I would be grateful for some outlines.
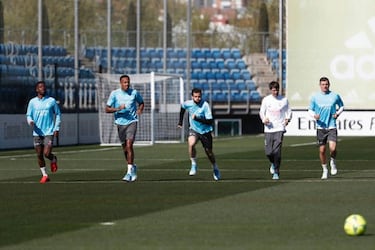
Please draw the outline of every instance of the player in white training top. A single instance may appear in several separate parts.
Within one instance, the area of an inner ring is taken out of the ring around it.
[[[278,180],[280,175],[281,155],[283,139],[284,134],[286,130],[285,129],[292,117],[292,114],[287,98],[283,96],[279,95],[279,83],[275,81],[269,82],[269,88],[271,92],[268,96],[264,97],[262,101],[260,110],[259,115],[264,125],[265,143],[265,153],[271,164],[270,168],[270,172],[272,175],[272,179]]]

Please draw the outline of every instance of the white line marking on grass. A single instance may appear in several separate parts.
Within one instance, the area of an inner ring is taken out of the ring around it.
[[[74,158],[68,157],[70,158],[59,157],[59,160],[66,162],[72,161],[79,162],[91,161],[102,162],[109,162],[107,161],[116,162],[123,162],[124,160],[125,159],[119,158],[120,159],[106,158],[92,158],[88,159],[78,158]],[[251,163],[252,162],[261,162],[266,164],[266,160],[262,158],[263,159],[255,159],[227,158],[223,158],[218,160],[218,161],[223,162],[247,162]],[[148,162],[146,163],[153,162],[164,163],[180,161],[186,161],[186,158],[172,158],[166,159],[156,158],[148,159],[144,158],[140,160],[143,162]],[[318,157],[317,159],[283,159],[283,162],[319,162],[319,161]],[[367,159],[346,159],[344,160],[337,160],[338,163],[343,162],[374,162],[375,160]],[[20,159],[12,158],[10,160],[28,161],[31,159]]]
[[[309,143],[305,143],[293,144],[289,145],[289,147],[298,147],[303,146],[316,145],[316,142],[307,142]]]
[[[65,154],[76,153],[90,152],[105,151],[112,150],[115,148],[111,147],[113,148],[105,148],[95,149],[91,149],[75,150],[71,151],[53,152],[57,155]],[[35,156],[35,153],[31,154],[27,154],[13,155],[8,155],[0,156],[0,160],[1,159],[11,158],[13,160],[18,159],[16,158],[30,157]]]
[[[137,180],[136,182],[140,184],[145,183],[156,183],[160,184],[179,183],[312,183],[347,182],[375,182],[375,178],[337,178],[333,177],[326,180],[321,180],[320,178],[308,179],[282,179],[278,180],[264,179],[223,179],[219,181],[209,180],[197,180],[193,179],[189,180],[152,180]],[[104,181],[96,180],[87,180],[65,181],[55,181],[51,180],[48,184],[43,185],[64,184],[96,184],[100,183],[105,184],[115,184],[117,183],[123,185],[132,185],[132,183],[128,183],[121,180],[102,180]],[[42,185],[37,181],[1,181],[0,179],[0,184],[35,184]]]
[[[86,159],[78,158],[74,158],[68,157],[70,158],[59,158],[59,160],[68,161],[107,161],[117,161],[124,162],[124,159],[122,158],[115,159],[113,158],[94,158]],[[145,159],[145,158],[141,160],[147,162],[153,161],[152,162],[158,161],[156,162],[166,162],[185,161],[186,159],[187,158],[181,159],[183,158],[179,158],[159,159],[151,158],[153,159]]]
[[[219,159],[220,162],[230,161],[243,162],[265,162],[268,164],[265,159],[248,159],[230,158],[222,158],[224,159]],[[320,160],[318,159],[283,159],[283,162],[320,162]],[[343,162],[370,162],[375,161],[375,160],[369,159],[347,159],[343,160],[337,160],[338,163]]]
[[[115,225],[115,222],[101,222],[100,225],[107,226],[111,226]]]
[[[75,168],[73,169],[59,169],[59,173],[88,172],[104,171],[113,170],[118,170],[118,168],[97,168],[93,169],[93,168],[88,169],[80,168]],[[228,169],[220,169],[221,172],[240,172],[238,173],[245,172],[268,172],[268,168],[260,169],[241,169],[232,168]],[[155,169],[143,168],[138,171],[145,172],[187,172],[187,169]],[[9,169],[0,168],[0,172],[5,171],[3,172],[9,171],[16,172],[14,171],[21,172],[35,172],[39,173],[41,171],[37,169],[21,169],[7,168]],[[282,169],[282,172],[321,172],[321,169],[317,168],[318,169]],[[375,172],[375,169],[365,169],[361,170],[355,169],[344,169],[346,170],[339,169],[340,173],[361,172],[370,173]],[[207,168],[205,169],[201,168],[198,172],[212,172],[212,168]]]
[[[299,147],[304,146],[317,145],[316,143],[318,142],[313,141],[315,142],[308,142],[304,143],[292,144],[288,146],[290,147]],[[340,142],[343,140],[341,139],[336,140],[339,142]]]

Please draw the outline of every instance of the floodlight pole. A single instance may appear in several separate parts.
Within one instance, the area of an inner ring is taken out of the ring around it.
[[[38,79],[39,81],[42,80],[43,76],[42,71],[43,64],[42,63],[42,25],[42,18],[43,14],[42,7],[42,0],[38,0]]]
[[[139,74],[140,72],[140,24],[141,26],[140,22],[141,8],[141,4],[140,0],[137,0],[136,17],[136,73]]]
[[[166,73],[167,65],[166,66],[167,58],[167,0],[164,0],[163,3],[164,7],[163,18],[163,72]]]
[[[107,73],[110,74],[111,72],[112,64],[111,59],[112,61],[111,48],[111,38],[112,34],[111,29],[111,0],[107,0]]]
[[[167,67],[167,0],[164,0],[163,3],[164,7],[163,16],[163,72],[164,74],[168,72],[166,71]],[[163,81],[163,93],[168,93],[167,92],[167,88],[166,81]],[[166,106],[167,100],[166,94],[164,94],[162,103]]]
[[[78,5],[79,7],[78,1],[80,0],[75,0],[74,3],[74,42],[75,46],[74,57],[74,79],[76,88],[75,91],[76,108],[77,122],[76,124],[77,144],[80,144],[80,132],[79,134],[80,128],[80,116],[79,112],[80,106],[80,94],[79,73],[79,43],[79,31],[78,33],[79,27],[79,16]]]
[[[186,69],[186,99],[188,99],[190,98],[189,94],[190,90],[190,73],[191,67],[190,63],[191,49],[191,0],[188,0],[187,13],[187,20],[186,24],[187,32],[187,51],[186,60],[187,64]]]
[[[280,89],[280,93],[283,93],[284,89],[283,82],[283,60],[282,56],[283,48],[283,0],[279,0],[279,73],[278,71],[279,77]]]

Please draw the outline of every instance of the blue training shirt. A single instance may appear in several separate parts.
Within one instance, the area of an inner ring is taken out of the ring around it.
[[[111,92],[107,102],[107,106],[117,108],[122,104],[125,104],[125,109],[118,111],[114,113],[115,124],[120,125],[127,125],[138,121],[137,110],[137,103],[139,104],[143,103],[143,99],[137,90],[129,88],[126,92],[120,88]]]
[[[344,106],[342,99],[339,95],[331,91],[327,92],[329,93],[320,92],[314,95],[311,100],[309,110],[312,110],[315,114],[319,114],[320,116],[319,120],[317,120],[317,128],[324,129],[331,129],[337,127],[336,120],[333,116],[339,108]]]
[[[212,125],[205,124],[200,122],[193,119],[192,120],[192,115],[195,114],[198,118],[209,119],[213,119],[212,113],[208,103],[205,101],[201,100],[200,103],[196,104],[193,100],[187,100],[182,104],[182,108],[189,111],[189,120],[190,128],[198,133],[203,134],[210,132],[214,129]]]
[[[60,127],[61,119],[61,113],[58,105],[56,101],[53,97],[45,96],[43,98],[35,97],[30,100],[27,109],[26,117],[29,124],[32,120],[34,123],[33,136],[44,136],[53,135],[55,131],[59,131]]]

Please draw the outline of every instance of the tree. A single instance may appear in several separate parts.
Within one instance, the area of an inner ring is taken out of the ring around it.
[[[260,7],[259,21],[258,26],[258,31],[261,32],[267,32],[269,31],[269,27],[268,14],[267,7],[265,3],[262,3]]]
[[[44,1],[43,0],[42,9],[42,45],[50,45],[50,29],[49,25],[48,12]]]
[[[269,25],[267,8],[266,4],[263,2],[260,7],[259,20],[258,27],[258,31],[262,33],[260,34],[263,34],[264,39],[260,39],[259,42],[260,42],[259,47],[260,51],[263,52],[267,46],[268,41],[269,37]]]
[[[128,9],[127,18],[127,25],[126,29],[128,37],[128,43],[125,44],[127,44],[131,47],[136,47],[136,33],[137,23],[136,10],[135,6],[133,2],[131,2]]]
[[[169,13],[169,12],[168,10],[167,17],[167,47],[172,47],[172,21],[171,17]]]
[[[4,43],[4,13],[3,4],[0,0],[0,42],[1,44]]]

